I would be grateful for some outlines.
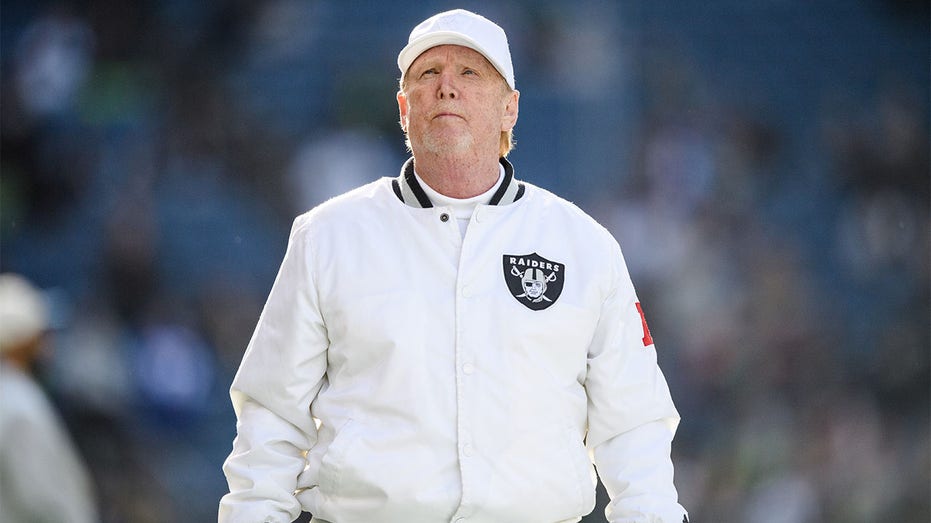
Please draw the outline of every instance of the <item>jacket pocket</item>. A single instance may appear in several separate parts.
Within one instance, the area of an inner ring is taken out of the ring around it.
[[[557,422],[548,427],[542,427],[531,432],[514,433],[510,435],[511,444],[501,449],[503,453],[494,457],[494,466],[483,482],[483,491],[488,494],[481,502],[496,521],[531,523],[560,521],[576,518],[588,513],[594,508],[595,488],[590,475],[590,463],[577,431],[564,422]]]

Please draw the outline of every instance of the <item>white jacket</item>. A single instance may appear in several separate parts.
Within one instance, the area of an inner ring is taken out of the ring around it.
[[[433,207],[414,177],[410,160],[398,179],[383,178],[323,204],[295,220],[286,255],[230,392],[239,432],[224,468],[231,491],[220,501],[220,522],[290,522],[306,509],[320,521],[339,523],[445,522],[544,523],[577,520],[595,507],[593,459],[613,500],[607,511],[612,521],[681,523],[685,516],[673,485],[670,446],[678,419],[620,250],[610,234],[575,206],[542,189],[514,180],[512,166],[503,160],[506,176],[491,204],[476,208],[464,239],[448,209]]]

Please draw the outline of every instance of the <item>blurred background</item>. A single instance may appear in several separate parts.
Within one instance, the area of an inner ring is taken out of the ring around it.
[[[929,408],[929,5],[921,0],[490,1],[104,0],[73,1],[3,0],[0,22],[2,148],[0,152],[0,269],[22,273],[49,292],[55,306],[54,354],[41,373],[94,475],[105,522],[215,521],[217,501],[227,488],[220,468],[236,431],[227,391],[280,263],[292,218],[329,196],[379,177],[395,176],[406,156],[396,116],[397,55],[413,25],[437,11],[464,6],[497,21],[508,31],[522,102],[512,160],[519,177],[573,199],[616,234],[624,250],[683,421],[673,450],[681,499],[696,522],[929,522],[931,454]],[[602,502],[586,522],[604,521]]]

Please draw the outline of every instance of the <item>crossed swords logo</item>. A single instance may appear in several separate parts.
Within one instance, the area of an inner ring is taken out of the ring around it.
[[[505,283],[510,294],[521,304],[534,311],[539,311],[550,308],[559,298],[564,288],[566,268],[565,264],[547,259],[534,252],[520,255],[506,254],[502,255],[502,266]]]

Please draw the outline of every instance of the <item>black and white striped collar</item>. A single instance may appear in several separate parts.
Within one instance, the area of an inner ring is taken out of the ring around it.
[[[397,197],[404,203],[413,207],[426,208],[434,207],[432,203],[414,175],[414,167],[413,158],[409,158],[405,163],[399,176],[392,180],[392,187]],[[490,200],[488,205],[508,205],[520,199],[524,195],[525,185],[514,178],[514,170],[512,164],[504,158],[500,158],[500,162],[504,168],[504,178],[500,186]]]

